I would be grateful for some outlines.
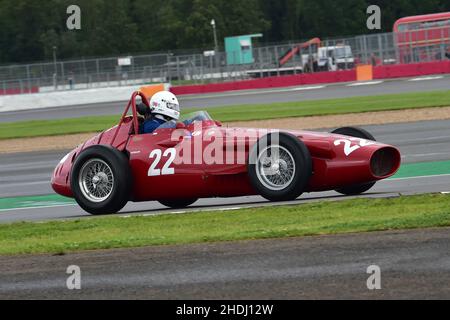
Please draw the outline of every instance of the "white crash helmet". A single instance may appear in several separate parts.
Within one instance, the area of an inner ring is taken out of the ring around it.
[[[173,93],[166,91],[162,91],[153,95],[150,101],[150,109],[152,113],[156,115],[161,115],[170,118],[174,120],[178,120],[180,116],[180,108],[179,103],[177,97]]]

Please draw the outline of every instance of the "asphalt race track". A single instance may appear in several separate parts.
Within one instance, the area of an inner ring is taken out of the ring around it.
[[[66,255],[44,255],[13,257],[0,257],[0,299],[251,299],[450,299],[450,258],[448,254],[450,247],[450,228],[406,231],[380,232],[331,236],[325,236],[173,246],[162,246],[134,249],[93,251]],[[81,270],[81,290],[68,290],[66,286],[67,275],[66,270],[69,265],[78,265]],[[369,290],[367,286],[367,267],[377,265],[381,272],[381,290]],[[201,301],[191,303],[200,306]]]
[[[230,92],[206,95],[180,96],[181,107],[187,109],[194,107],[201,108],[230,105],[251,104],[298,101],[365,96],[372,96],[395,93],[418,92],[441,90],[448,90],[450,86],[450,77],[438,76],[395,80],[375,81],[364,83],[345,83],[322,85],[318,85],[250,91]],[[4,112],[0,114],[0,122],[9,122],[31,120],[54,119],[68,118],[97,115],[122,114],[127,102],[120,102],[89,105],[82,105],[11,112]]]
[[[450,159],[450,120],[443,120],[398,124],[393,124],[365,127],[380,141],[394,145],[400,148],[403,156],[403,163],[427,162]],[[66,152],[46,152],[42,153],[0,155],[0,198],[30,195],[51,194],[52,192],[49,182],[51,174],[55,166]],[[384,197],[395,196],[399,194],[411,194],[433,192],[445,192],[450,190],[449,176],[442,175],[415,178],[387,180],[379,182],[366,196],[373,197]],[[88,215],[75,205],[68,205],[61,207],[53,207],[18,209],[5,211],[0,211],[0,223],[25,220],[30,221],[54,219],[83,217]],[[218,199],[202,199],[188,210],[224,209],[228,210],[250,206],[274,205],[259,197],[244,197],[240,198]],[[130,203],[123,209],[122,214],[139,214],[145,212],[149,214],[168,213],[172,211],[155,202]],[[347,199],[334,192],[305,194],[293,203],[302,203],[306,201],[333,200]]]

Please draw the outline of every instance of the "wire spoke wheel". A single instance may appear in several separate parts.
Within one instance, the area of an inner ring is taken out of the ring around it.
[[[80,190],[85,198],[92,202],[97,203],[105,201],[112,193],[114,188],[114,175],[109,165],[104,161],[97,158],[93,158],[86,162],[81,169],[80,172],[78,181]]]
[[[259,154],[256,165],[256,173],[259,180],[264,186],[271,190],[283,190],[291,184],[294,178],[296,171],[295,163],[293,155],[285,148],[279,145],[271,145],[262,150]]]
[[[89,146],[76,157],[71,171],[70,180],[71,188],[75,199],[82,209],[89,213],[94,215],[111,214],[119,212],[126,205],[130,198],[132,187],[132,175],[128,157],[122,152],[110,146],[100,145]]]
[[[281,132],[274,132],[260,138],[255,144],[249,154],[247,169],[251,185],[258,194],[271,201],[288,201],[296,199],[306,190],[312,173],[312,160],[308,149],[304,143],[296,136],[289,133]]]

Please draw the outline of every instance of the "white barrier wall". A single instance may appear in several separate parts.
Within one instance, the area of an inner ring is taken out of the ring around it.
[[[0,112],[26,110],[43,108],[90,104],[128,101],[134,91],[139,90],[140,86],[126,86],[124,87],[102,88],[79,90],[45,93],[0,96]],[[166,89],[168,89],[169,85],[165,84]]]

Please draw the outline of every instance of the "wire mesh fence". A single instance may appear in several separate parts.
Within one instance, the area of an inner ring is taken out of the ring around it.
[[[244,51],[228,52],[194,52],[187,54],[162,53],[124,57],[114,57],[91,59],[86,59],[17,65],[0,66],[0,94],[15,93],[45,92],[59,90],[69,90],[130,85],[158,82],[170,82],[174,84],[196,84],[227,81],[310,72],[330,71],[354,68],[358,64],[384,65],[389,64],[402,64],[450,59],[450,25],[428,30],[417,30],[329,39],[318,42],[294,42],[267,46],[257,45],[251,49],[252,59],[247,63],[229,63],[237,60]]]

